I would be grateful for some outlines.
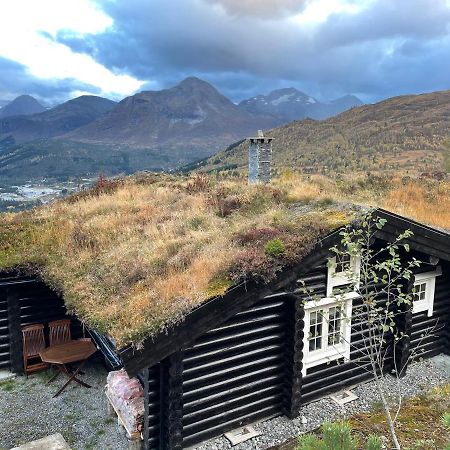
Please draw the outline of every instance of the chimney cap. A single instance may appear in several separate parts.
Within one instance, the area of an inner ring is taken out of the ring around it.
[[[262,130],[258,130],[257,135],[256,137],[250,137],[247,139],[254,140],[264,140],[266,139],[270,141],[274,139],[271,137],[265,137],[263,132]]]

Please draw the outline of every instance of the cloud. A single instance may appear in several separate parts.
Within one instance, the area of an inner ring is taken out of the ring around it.
[[[209,3],[219,5],[228,13],[232,15],[242,16],[252,16],[268,18],[275,18],[298,12],[304,9],[307,2],[307,0],[205,0]]]
[[[235,101],[281,87],[294,86],[320,99],[327,99],[350,93],[358,95],[367,101],[374,101],[388,96],[450,88],[450,24],[450,0],[264,0],[133,0],[121,1],[99,0],[93,5],[89,3],[103,21],[98,23],[89,19],[83,24],[60,27],[51,26],[40,36],[65,63],[60,65],[57,60],[34,65],[28,72],[41,78],[53,76],[62,80],[76,78],[83,84],[94,86],[102,92],[116,90],[123,94],[136,88],[135,80],[141,82],[140,89],[158,89],[173,86],[185,77],[193,75],[206,79]],[[32,63],[24,58],[21,62],[30,68]],[[64,59],[68,49],[72,59]],[[84,27],[81,33],[76,26]]]
[[[2,75],[0,78],[0,99],[5,100],[11,100],[17,96],[23,94],[28,94],[33,96],[39,100],[43,105],[50,106],[60,103],[68,99],[68,93],[69,97],[76,96],[76,93],[87,93],[100,95],[100,89],[94,86],[83,83],[75,79],[46,79],[42,80],[38,79],[29,73],[26,67],[13,61],[0,57],[0,72]]]
[[[108,30],[113,24],[112,19],[101,11],[90,0],[41,0],[37,2],[30,2],[26,0],[15,0],[2,8],[2,24],[0,28],[0,57],[14,61],[26,67],[29,74],[40,80],[58,80],[63,82],[68,79],[77,79],[78,83],[87,86],[93,86],[105,95],[116,96],[121,96],[135,92],[144,83],[126,73],[104,67],[85,51],[79,52],[73,50],[68,46],[56,41],[54,38],[61,29],[80,38],[86,34],[94,35]]]
[[[447,0],[337,0],[279,1],[171,0],[170,7],[166,0],[129,0],[125,2],[99,2],[105,14],[114,21],[114,26],[101,33],[91,34],[80,39],[61,31],[56,39],[75,50],[86,52],[107,68],[128,72],[141,80],[150,80],[145,88],[154,89],[171,86],[186,76],[195,75],[213,83],[227,95],[236,100],[284,86],[295,86],[319,98],[329,98],[352,92],[370,101],[400,93],[425,91],[444,88],[443,80],[450,75],[447,61],[442,61],[442,54],[450,52],[449,36],[450,10]]]

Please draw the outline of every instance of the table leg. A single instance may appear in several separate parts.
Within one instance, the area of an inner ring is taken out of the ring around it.
[[[57,370],[56,374],[52,375],[50,379],[47,381],[47,385],[48,384],[55,380],[63,371],[60,367],[59,365],[52,365],[53,368]]]
[[[76,378],[76,376],[84,365],[86,363],[87,359],[83,360],[76,370],[72,373],[69,372],[65,366],[66,365],[62,365],[65,372],[69,377],[68,381],[65,383],[53,397],[53,398],[57,397],[60,393],[62,393],[71,381],[74,381],[88,388],[92,387],[88,384]]]

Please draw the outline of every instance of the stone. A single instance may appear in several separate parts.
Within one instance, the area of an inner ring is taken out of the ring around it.
[[[0,370],[0,382],[5,381],[10,379],[15,378],[16,375],[13,373],[7,370]]]
[[[51,435],[44,438],[29,442],[18,447],[14,448],[10,450],[71,450],[69,446],[60,433],[55,434]]]

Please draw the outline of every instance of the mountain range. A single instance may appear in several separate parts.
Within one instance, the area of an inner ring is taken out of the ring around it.
[[[231,142],[251,132],[259,127],[266,128],[273,126],[278,120],[268,115],[250,113],[240,108],[220,93],[211,84],[191,76],[172,88],[159,91],[147,91],[136,94],[121,101],[116,107],[103,117],[62,137],[64,139],[72,139],[80,142],[103,143],[109,144],[118,142],[139,147],[151,147],[161,145],[185,147],[204,147],[216,149],[222,148],[225,142]]]
[[[240,102],[239,106],[247,111],[254,113],[271,115],[280,118],[285,122],[306,118],[319,119],[324,119],[340,113],[346,110],[363,104],[360,99],[352,95],[348,95],[329,102],[324,103],[294,88],[286,88],[273,91],[266,96],[260,95]]]
[[[296,100],[310,97],[294,89],[288,89],[290,96],[283,90],[274,91],[266,97],[273,107],[259,109],[253,105],[259,102],[253,98],[236,105],[206,82],[194,77],[189,77],[174,87],[158,91],[144,91],[126,98],[118,103],[97,96],[83,96],[36,114],[8,116],[0,119],[0,176],[6,178],[45,176],[61,177],[98,174],[101,170],[108,174],[133,172],[142,169],[161,170],[174,169],[182,165],[211,155],[237,140],[255,134],[258,129],[269,129],[295,118],[326,114],[360,103],[355,97],[350,101],[345,98],[325,104],[316,101],[309,108],[306,102]]]
[[[117,103],[101,97],[85,95],[68,101],[51,109],[35,114],[9,116],[5,117],[0,120],[0,142],[5,141],[15,144],[19,144],[39,139],[44,139],[61,135],[80,127],[95,120],[112,109]],[[1,111],[9,107],[14,102],[4,107]]]
[[[270,130],[266,135],[273,138],[273,161],[275,169],[290,167],[307,173],[352,172],[360,171],[414,174],[426,173],[441,176],[446,173],[450,174],[450,90],[425,94],[394,97],[377,103],[353,108],[334,117],[321,121],[308,119],[292,122]],[[247,162],[247,142],[240,141],[209,158],[187,166],[185,170],[217,171],[230,169],[246,171]]]

